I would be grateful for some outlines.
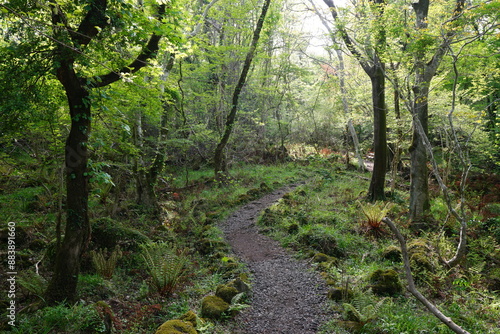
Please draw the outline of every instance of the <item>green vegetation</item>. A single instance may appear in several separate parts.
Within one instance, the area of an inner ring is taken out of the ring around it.
[[[2,295],[0,331],[19,333],[153,333],[165,323],[163,332],[225,333],[225,322],[246,306],[245,264],[233,256],[217,225],[242,205],[283,186],[300,182],[300,186],[260,214],[259,223],[261,230],[312,263],[330,287],[331,307],[340,315],[324,328],[323,333],[451,333],[448,329],[414,300],[404,287],[403,250],[383,223],[385,215],[393,220],[407,241],[409,265],[418,289],[442,311],[472,333],[498,334],[500,311],[500,65],[499,43],[500,1],[393,1],[322,1],[136,0],[44,1],[14,0],[0,3],[0,218],[0,241],[11,246],[15,224],[15,268],[8,268],[12,255],[0,264],[0,273],[17,271],[16,326],[9,326],[5,312],[13,298]],[[202,299],[214,295],[223,300],[224,310],[210,321],[197,316],[217,313],[202,307]],[[300,30],[311,22],[325,24],[325,36]]]

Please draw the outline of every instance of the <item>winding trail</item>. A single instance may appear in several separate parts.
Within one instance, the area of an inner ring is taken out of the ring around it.
[[[252,275],[252,286],[251,307],[236,317],[236,323],[231,333],[240,334],[269,334],[273,333],[292,334],[308,334],[317,333],[322,323],[333,317],[326,304],[327,287],[319,274],[311,270],[307,262],[294,259],[288,251],[284,249],[275,241],[266,236],[260,234],[256,225],[257,218],[261,211],[270,206],[288,192],[292,190],[295,186],[283,188],[247,204],[234,213],[221,226],[223,231],[236,256],[246,263]]]

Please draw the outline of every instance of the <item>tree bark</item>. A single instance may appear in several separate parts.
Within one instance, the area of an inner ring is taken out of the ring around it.
[[[77,285],[81,255],[89,242],[91,231],[88,214],[88,208],[89,178],[87,174],[88,150],[88,139],[91,129],[90,92],[80,81],[70,64],[63,62],[56,75],[65,88],[71,115],[71,128],[65,146],[65,156],[67,199],[66,206],[67,218],[64,238],[57,252],[54,275],[49,284],[46,294],[46,301],[50,304],[64,300],[73,301]]]
[[[385,200],[385,193],[384,189],[385,185],[385,178],[387,167],[387,134],[385,96],[385,78],[383,64],[379,63],[374,69],[374,73],[370,76],[372,84],[372,94],[374,123],[374,165],[368,193],[368,198],[370,201]]]
[[[377,42],[377,46],[372,51],[372,55],[369,63],[357,48],[345,29],[338,24],[336,28],[340,29],[342,38],[348,49],[358,61],[365,72],[370,77],[372,88],[372,101],[374,120],[374,136],[373,141],[374,145],[374,165],[367,198],[371,201],[385,200],[385,179],[387,159],[387,137],[386,133],[387,129],[386,118],[385,91],[385,82],[384,65],[377,53],[379,47],[383,46],[385,37],[383,30],[379,35]],[[333,0],[324,0],[324,3],[329,7],[334,21],[338,23],[338,12]],[[385,4],[384,0],[376,0],[371,2],[381,5]],[[383,6],[377,10],[383,11]]]
[[[98,78],[88,78],[78,75],[75,69],[76,57],[78,51],[90,43],[101,31],[95,27],[104,28],[109,24],[105,14],[107,7],[107,0],[97,0],[90,3],[88,11],[77,29],[72,29],[69,25],[65,14],[61,10],[56,2],[50,3],[54,28],[54,39],[67,42],[58,44],[56,60],[59,66],[56,75],[66,93],[71,119],[71,128],[65,146],[65,156],[67,199],[66,209],[67,213],[64,238],[56,254],[55,269],[45,294],[45,300],[50,304],[66,301],[71,302],[75,301],[81,257],[87,246],[91,236],[91,227],[88,214],[89,177],[87,172],[88,154],[88,142],[91,129],[91,105],[90,92],[93,87],[102,87],[120,79],[119,73],[133,73],[147,65],[147,60],[157,53],[160,36],[153,34],[144,49],[133,62],[120,70]],[[158,13],[161,18],[165,12],[165,5],[160,5]]]
[[[238,100],[246,80],[256,49],[264,22],[271,0],[265,0],[262,9],[261,13],[256,26],[250,48],[248,52],[237,84],[233,93],[231,109],[226,120],[224,133],[215,150],[214,155],[214,171],[216,180],[222,181],[226,178],[227,166],[225,154],[225,150],[234,126],[238,107]]]
[[[441,44],[439,45],[430,61],[425,61],[425,50],[419,50],[415,55],[414,67],[415,69],[415,84],[413,88],[413,92],[412,115],[414,120],[417,118],[422,126],[423,132],[427,138],[428,132],[428,100],[431,81],[435,74],[452,40],[456,34],[452,29],[444,35]],[[410,149],[411,163],[410,206],[410,221],[417,222],[424,220],[430,208],[428,185],[428,176],[429,172],[427,166],[428,159],[423,138],[416,128],[414,123],[413,130],[413,137]],[[416,3],[411,3],[416,14],[416,29],[423,31],[428,28],[427,17],[429,9],[429,0],[420,0]],[[454,20],[462,13],[464,6],[464,0],[457,0],[450,22]]]

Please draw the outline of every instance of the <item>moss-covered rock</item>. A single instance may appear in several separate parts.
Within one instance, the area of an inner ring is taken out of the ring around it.
[[[235,287],[226,285],[222,284],[224,285],[220,285],[217,287],[215,295],[223,300],[228,303],[231,303],[232,298],[238,294],[239,292]]]
[[[183,321],[183,320],[176,319],[174,320],[170,320],[166,322],[159,327],[155,333],[156,334],[197,334],[196,330],[190,322]]]
[[[330,289],[329,290],[327,295],[329,299],[330,299],[338,302],[343,301],[351,300],[353,296],[353,292],[351,289],[344,287],[335,287]]]
[[[344,256],[344,251],[338,247],[338,243],[334,236],[330,233],[321,225],[316,225],[311,228],[299,234],[297,238],[298,242],[312,248],[317,251],[331,256],[340,257]]]
[[[334,258],[323,253],[317,253],[313,255],[312,261],[315,263],[329,262],[333,260],[334,260]]]
[[[245,274],[243,274],[239,277],[231,281],[226,286],[233,287],[240,293],[251,291],[249,285],[245,282],[246,278],[245,277],[244,278]]]
[[[222,298],[215,296],[207,296],[203,298],[201,308],[201,316],[206,318],[215,319],[219,319],[229,310],[230,304],[226,302]]]
[[[207,238],[202,238],[195,246],[196,248],[200,254],[205,255],[214,254],[218,252],[226,252],[228,249],[228,245],[224,242],[220,240],[216,240]]]
[[[179,316],[179,320],[181,320],[185,322],[191,323],[194,328],[196,328],[197,324],[197,315],[191,310],[187,312],[180,317]]]
[[[287,228],[287,233],[290,234],[297,234],[299,231],[299,225],[297,223],[294,223],[290,224]]]
[[[390,261],[397,262],[401,262],[402,260],[402,255],[400,247],[398,247],[394,245],[390,245],[383,250],[382,254],[382,258],[383,258]]]
[[[398,273],[394,270],[390,269],[386,270],[381,270],[379,269],[372,273],[369,278],[371,284],[370,286],[375,294],[385,296],[394,296],[400,294],[402,291],[402,286],[400,282]]]
[[[92,242],[95,248],[101,248],[114,249],[118,244],[123,250],[138,251],[139,249],[139,245],[145,243],[151,242],[151,240],[144,234],[134,229],[124,226],[120,223],[104,216],[92,222]]]
[[[410,263],[413,269],[417,274],[425,271],[434,272],[435,267],[431,260],[432,256],[428,255],[432,252],[432,249],[424,239],[415,239],[408,243],[407,247],[408,249]]]

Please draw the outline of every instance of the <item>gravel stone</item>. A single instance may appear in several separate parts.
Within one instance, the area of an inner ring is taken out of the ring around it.
[[[236,256],[246,263],[252,276],[251,307],[239,314],[235,319],[235,323],[231,333],[240,334],[300,334],[308,334],[317,333],[322,323],[334,317],[333,312],[327,307],[327,286],[318,273],[313,271],[307,262],[294,259],[289,251],[285,250],[275,241],[259,233],[256,223],[257,218],[261,211],[270,206],[288,192],[296,186],[290,186],[276,191],[244,206],[232,215],[220,226],[224,233]]]

